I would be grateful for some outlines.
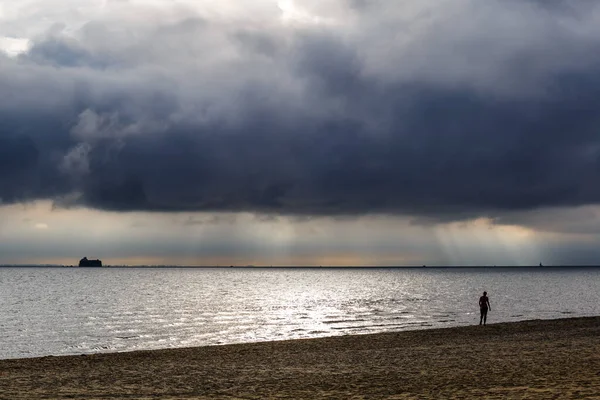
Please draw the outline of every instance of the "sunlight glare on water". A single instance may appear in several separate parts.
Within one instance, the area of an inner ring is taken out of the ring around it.
[[[0,311],[0,333],[3,339],[0,358],[9,358],[139,350],[358,334],[474,324],[478,322],[477,300],[483,290],[489,291],[492,309],[489,315],[489,323],[540,318],[544,319],[571,316],[600,315],[600,296],[597,289],[600,279],[600,270],[596,269],[348,269],[257,269],[45,268],[0,268],[0,285],[3,305]]]

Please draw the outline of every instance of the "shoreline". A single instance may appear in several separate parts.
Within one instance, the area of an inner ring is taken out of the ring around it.
[[[51,399],[77,398],[130,399],[165,398],[296,398],[446,398],[450,397],[523,398],[546,398],[559,395],[563,398],[578,398],[600,394],[600,316],[542,320],[531,320],[493,324],[356,335],[184,348],[68,356],[54,356],[0,360],[0,385],[3,395],[12,399],[46,398]]]

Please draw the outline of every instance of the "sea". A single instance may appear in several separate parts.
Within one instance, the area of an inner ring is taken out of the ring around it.
[[[479,324],[478,298],[487,290],[491,305],[487,323],[600,315],[600,268],[285,268],[112,268],[2,267],[0,273],[0,359],[85,354],[214,345],[375,333],[472,325]]]

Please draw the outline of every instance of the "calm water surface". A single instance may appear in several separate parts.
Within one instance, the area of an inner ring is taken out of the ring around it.
[[[484,289],[488,291],[492,308],[488,316],[490,322],[600,315],[600,269],[337,269],[237,269],[17,268],[0,268],[0,335],[2,342],[0,358],[10,358],[123,351],[318,337],[478,324],[478,299]]]

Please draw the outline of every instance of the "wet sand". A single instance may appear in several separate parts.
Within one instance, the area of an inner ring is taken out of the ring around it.
[[[478,326],[303,340],[123,353],[11,360],[0,360],[0,399],[194,399],[217,398],[248,399],[311,399],[315,398],[342,399],[354,398],[423,399],[460,398],[517,399],[600,398],[600,317],[493,324],[483,327]]]

